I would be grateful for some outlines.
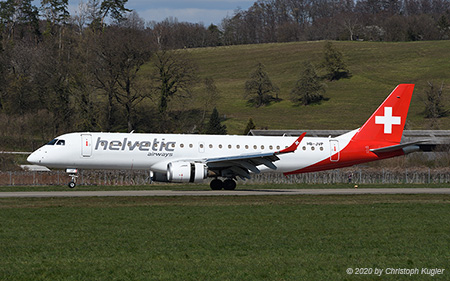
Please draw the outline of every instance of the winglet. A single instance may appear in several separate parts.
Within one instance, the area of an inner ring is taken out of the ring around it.
[[[306,133],[307,132],[303,132],[292,144],[292,145],[287,148],[284,149],[276,152],[274,153],[275,155],[289,153],[294,152],[298,147],[304,137],[305,137]]]

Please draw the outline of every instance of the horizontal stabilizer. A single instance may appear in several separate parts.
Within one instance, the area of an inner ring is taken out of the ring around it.
[[[401,149],[403,149],[410,146],[414,146],[417,144],[422,143],[427,141],[429,140],[421,140],[419,141],[418,141],[406,143],[395,145],[385,147],[374,149],[370,149],[371,152],[378,153],[382,153],[395,151]]]

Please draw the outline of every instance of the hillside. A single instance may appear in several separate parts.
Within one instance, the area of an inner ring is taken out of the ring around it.
[[[448,109],[450,105],[450,41],[408,42],[397,43],[375,42],[333,42],[334,46],[343,53],[349,68],[352,74],[351,78],[327,83],[327,90],[325,95],[329,100],[313,106],[294,106],[289,100],[289,93],[299,76],[303,62],[309,60],[317,66],[322,59],[324,42],[306,42],[248,45],[194,49],[188,50],[199,65],[201,77],[213,77],[222,97],[216,104],[219,112],[227,117],[226,124],[230,134],[241,134],[249,118],[253,118],[257,128],[282,129],[353,129],[360,126],[399,83],[416,83],[407,124],[407,129],[429,129],[430,120],[424,118],[424,91],[427,87],[427,80],[439,85],[444,81],[445,104]],[[284,101],[260,108],[248,107],[243,97],[245,81],[258,61],[263,63],[273,83],[280,87],[280,97]],[[439,120],[437,129],[450,129],[450,116]]]

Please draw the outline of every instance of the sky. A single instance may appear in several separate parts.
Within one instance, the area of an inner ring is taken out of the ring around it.
[[[222,19],[228,16],[232,16],[237,8],[244,10],[247,10],[257,0],[187,0],[129,0],[125,6],[127,8],[136,11],[145,22],[154,21],[159,22],[169,17],[177,18],[179,22],[203,23],[206,27],[212,23],[217,25],[221,23]],[[73,15],[81,0],[69,0],[69,10],[72,16]],[[82,0],[85,4],[87,0]]]

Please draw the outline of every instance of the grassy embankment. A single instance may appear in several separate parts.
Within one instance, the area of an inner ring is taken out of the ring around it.
[[[363,42],[333,42],[334,46],[342,52],[352,74],[351,78],[327,83],[327,91],[325,96],[330,99],[319,105],[295,107],[289,100],[289,94],[300,74],[303,62],[310,61],[317,66],[322,59],[324,42],[303,42],[253,45],[195,49],[189,50],[199,67],[201,77],[213,77],[222,97],[217,103],[218,111],[228,117],[226,124],[230,134],[241,134],[249,118],[253,118],[258,128],[267,127],[271,129],[353,129],[361,126],[364,122],[394,88],[398,83],[415,83],[416,86],[408,118],[407,129],[429,129],[430,120],[424,118],[424,92],[427,88],[427,81],[431,81],[437,86],[444,82],[446,92],[450,92],[450,41],[430,41],[428,42],[403,42],[399,43]],[[243,97],[243,88],[246,80],[258,61],[263,63],[273,83],[281,89],[280,96],[284,101],[261,108],[248,107]],[[450,129],[450,117],[439,119],[439,129]],[[449,109],[450,99],[448,95],[445,100]]]
[[[353,196],[186,197],[150,198],[44,198],[0,199],[0,254],[0,280],[342,280],[354,278],[346,273],[346,268],[444,268],[444,274],[435,276],[432,280],[448,280],[450,267],[450,197],[446,195],[361,195]],[[424,280],[428,276],[383,275],[382,280]],[[367,280],[375,280],[373,276],[363,276]]]

